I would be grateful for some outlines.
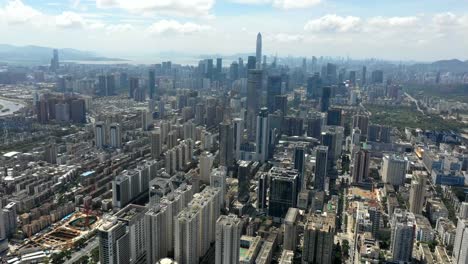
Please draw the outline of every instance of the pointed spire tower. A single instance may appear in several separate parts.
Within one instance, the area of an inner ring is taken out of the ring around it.
[[[256,49],[256,67],[257,69],[261,69],[262,67],[262,36],[260,32],[259,32],[257,36]]]

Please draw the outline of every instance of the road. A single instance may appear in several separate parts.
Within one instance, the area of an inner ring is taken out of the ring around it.
[[[417,110],[423,114],[424,115],[425,115],[424,111],[420,108],[418,100],[417,100],[410,95],[406,92],[405,91],[405,96],[407,97],[416,104],[417,108]]]
[[[77,261],[82,257],[91,253],[91,252],[94,248],[98,247],[99,242],[97,236],[93,237],[84,248],[76,252],[72,253],[72,258],[66,261],[64,264],[72,264]]]

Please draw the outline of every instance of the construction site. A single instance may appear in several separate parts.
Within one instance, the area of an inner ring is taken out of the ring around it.
[[[100,219],[97,215],[92,215],[80,212],[75,212],[68,217],[53,225],[50,231],[33,237],[19,248],[40,248],[50,250],[62,250],[71,248],[81,239],[89,238],[89,236],[100,224]]]

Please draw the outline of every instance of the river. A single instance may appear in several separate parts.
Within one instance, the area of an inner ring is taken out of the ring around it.
[[[0,105],[2,106],[0,110],[0,116],[4,116],[12,114],[17,111],[18,111],[25,106],[24,105],[23,103],[11,101],[3,98],[0,98]],[[8,111],[4,111],[7,110],[8,108]]]

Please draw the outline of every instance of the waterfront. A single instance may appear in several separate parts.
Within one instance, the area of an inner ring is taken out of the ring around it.
[[[4,116],[12,114],[17,111],[18,111],[25,106],[24,105],[20,102],[18,102],[10,100],[4,98],[0,98],[0,116]]]

